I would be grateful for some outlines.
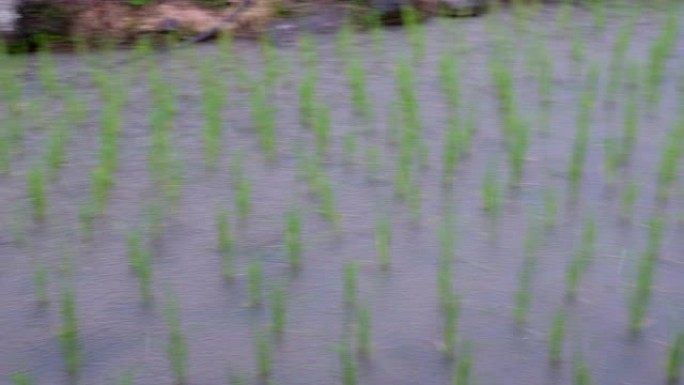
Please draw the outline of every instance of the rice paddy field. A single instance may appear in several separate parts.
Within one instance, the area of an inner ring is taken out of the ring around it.
[[[91,51],[81,44],[73,54],[43,50],[32,56],[0,56],[0,256],[0,384],[345,384],[676,384],[684,361],[684,71],[684,9],[681,1],[659,1],[496,7],[482,18],[434,19],[422,24],[407,9],[404,28],[343,29],[332,35],[300,35],[293,39],[246,41],[223,36],[215,43],[159,52],[143,40],[133,48]]]

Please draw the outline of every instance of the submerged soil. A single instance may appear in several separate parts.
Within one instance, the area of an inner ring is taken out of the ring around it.
[[[242,374],[257,382],[252,336],[270,321],[269,299],[259,307],[247,307],[247,264],[254,260],[264,261],[266,294],[274,283],[282,283],[288,291],[288,324],[283,338],[274,341],[274,384],[340,384],[341,370],[336,346],[354,333],[354,315],[344,304],[342,272],[346,261],[359,261],[359,299],[372,310],[373,350],[359,365],[359,384],[445,384],[451,381],[455,365],[440,352],[443,325],[436,286],[440,251],[439,227],[448,207],[454,207],[456,252],[453,270],[455,288],[461,299],[458,339],[471,341],[474,352],[473,379],[478,384],[571,384],[573,358],[583,356],[597,384],[663,384],[667,342],[682,329],[684,318],[683,202],[681,182],[668,203],[655,199],[656,173],[666,135],[677,122],[681,107],[679,84],[684,49],[683,28],[667,67],[657,108],[640,101],[639,135],[634,155],[612,186],[603,172],[604,139],[622,131],[627,93],[633,91],[625,76],[613,101],[606,94],[612,46],[631,9],[609,9],[605,29],[598,29],[590,12],[574,8],[569,30],[557,22],[559,7],[545,6],[529,24],[530,31],[514,29],[514,17],[508,11],[475,19],[433,20],[424,25],[427,43],[424,57],[414,64],[427,163],[419,172],[420,219],[411,218],[409,207],[393,194],[398,149],[390,136],[398,121],[392,117],[397,95],[394,72],[400,59],[412,56],[405,29],[385,29],[383,49],[377,50],[370,35],[355,35],[365,65],[376,118],[370,125],[354,115],[344,65],[337,55],[334,35],[316,37],[320,62],[319,98],[332,108],[332,142],[324,167],[334,189],[342,230],[338,234],[321,214],[298,171],[301,155],[314,152],[311,131],[300,124],[297,87],[305,72],[296,46],[285,41],[276,47],[280,72],[272,98],[277,110],[278,157],[273,165],[265,161],[253,127],[247,78],[259,82],[264,61],[261,47],[253,41],[235,41],[233,62],[221,61],[218,45],[208,44],[156,55],[165,81],[176,86],[179,110],[173,129],[173,145],[184,166],[181,204],[167,215],[162,238],[153,244],[154,301],[147,306],[140,300],[138,280],[127,263],[126,236],[144,224],[149,205],[155,198],[147,161],[153,105],[142,61],[112,66],[129,53],[122,51],[92,55],[55,54],[60,78],[88,108],[87,123],[73,129],[66,163],[58,178],[49,184],[49,216],[44,224],[33,224],[27,212],[26,171],[42,157],[54,119],[61,111],[61,99],[44,90],[35,65],[24,73],[25,150],[13,158],[10,174],[0,176],[0,309],[0,376],[29,372],[37,384],[115,384],[126,371],[133,371],[136,385],[171,384],[165,312],[168,290],[176,294],[189,350],[188,384],[225,384],[231,375]],[[515,96],[524,121],[534,128],[521,186],[505,190],[504,207],[498,224],[492,225],[482,210],[481,187],[488,168],[493,166],[505,186],[508,172],[497,101],[488,70],[488,58],[494,48],[492,30],[509,31],[515,54]],[[93,60],[127,81],[129,99],[124,111],[116,185],[105,216],[95,220],[94,239],[85,242],[79,237],[78,212],[90,193],[89,170],[97,164],[102,103],[88,71]],[[438,75],[438,61],[453,48],[461,61],[462,113],[476,113],[477,127],[471,155],[462,161],[450,187],[441,185],[442,158],[448,111]],[[203,119],[198,73],[199,61],[214,61],[221,70],[217,80],[229,88],[220,166],[214,172],[205,168],[202,141]],[[654,212],[663,212],[667,223],[645,328],[639,337],[629,334],[627,303],[648,233],[647,224]],[[512,316],[529,225],[542,211],[544,192],[555,191],[559,201],[558,226],[543,239],[533,277],[532,301],[526,325],[517,327]],[[579,99],[593,64],[600,68],[586,169],[577,200],[568,199],[566,173],[575,135]],[[73,285],[76,295],[84,367],[75,381],[66,375],[57,333],[60,325],[60,286]],[[554,64],[553,93],[548,134],[541,125],[537,75],[526,65],[527,52],[538,44],[537,34],[547,41]],[[591,216],[597,224],[596,254],[573,301],[565,293],[566,266],[579,245],[583,223]],[[665,19],[663,10],[641,8],[626,59],[643,66]],[[238,276],[229,283],[221,278],[221,260],[216,247],[216,212],[229,209],[235,230]],[[299,274],[291,273],[285,260],[284,213],[300,207],[303,217],[304,263]],[[246,224],[237,222],[230,168],[237,154],[243,154],[244,173],[252,184],[252,211]],[[549,365],[548,336],[555,310],[567,312],[567,338],[562,365]],[[388,214],[392,221],[391,269],[381,270],[374,244],[376,219]],[[619,220],[619,195],[630,180],[639,184],[640,192],[631,221]],[[48,268],[50,304],[38,306],[33,273],[40,263]],[[585,58],[572,60],[573,33],[586,42]],[[21,221],[24,217],[26,244],[17,244],[11,235]],[[344,140],[352,133],[357,139],[356,153],[345,152]],[[9,108],[3,100],[1,113],[7,117]]]

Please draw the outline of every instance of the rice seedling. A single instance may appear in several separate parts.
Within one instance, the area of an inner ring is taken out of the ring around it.
[[[651,296],[653,283],[655,274],[656,262],[658,256],[664,225],[664,219],[656,215],[650,220],[649,227],[649,231],[648,244],[638,263],[635,286],[628,299],[630,331],[634,334],[639,333],[644,325],[644,319],[646,315]]]
[[[639,197],[639,184],[634,180],[629,180],[625,185],[622,190],[620,200],[620,218],[626,221],[631,219],[633,215],[635,203]]]
[[[241,223],[246,223],[249,217],[251,210],[251,199],[252,185],[249,179],[242,177],[237,184],[235,191],[234,197],[239,219]]]
[[[276,161],[277,149],[276,116],[275,106],[271,99],[267,87],[263,85],[256,85],[252,88],[250,97],[252,109],[252,123],[259,136],[259,140],[266,158],[270,162]]]
[[[620,163],[625,164],[629,161],[634,151],[637,141],[638,136],[639,114],[638,101],[635,93],[629,93],[627,97],[627,102],[625,107],[625,111],[621,149],[621,158]]]
[[[584,61],[586,53],[585,40],[579,31],[574,31],[572,38],[571,59],[578,65]]]
[[[520,269],[518,287],[515,293],[515,299],[514,318],[517,325],[523,325],[526,323],[532,296],[532,276],[535,269],[535,264],[534,257],[526,256]]]
[[[373,117],[373,111],[372,100],[368,92],[366,69],[365,68],[364,62],[357,57],[352,57],[347,62],[346,69],[349,87],[351,90],[352,105],[354,109],[355,113],[367,121],[371,121]]]
[[[263,281],[264,279],[263,266],[261,261],[257,259],[253,259],[249,264],[247,268],[248,281],[249,297],[248,302],[248,306],[254,307],[260,305],[262,301]]]
[[[635,25],[636,25],[634,16],[629,16],[619,30],[614,44],[609,66],[609,75],[607,95],[609,100],[614,100],[619,81],[623,74],[625,60],[634,32]]]
[[[647,86],[647,96],[652,105],[658,105],[660,94],[658,91],[663,80],[666,64],[676,45],[678,36],[680,18],[676,8],[672,12],[668,12],[662,31],[655,40],[649,52],[648,71],[647,77],[648,81]]]
[[[48,283],[48,271],[43,262],[36,262],[35,265],[33,275],[33,279],[35,290],[37,303],[41,306],[45,306],[49,304]]]
[[[556,227],[558,214],[558,200],[556,192],[552,189],[549,188],[544,191],[543,196],[543,213],[543,227],[547,233],[551,231]]]
[[[273,352],[272,353],[273,348],[269,333],[264,330],[258,330],[253,333],[254,349],[256,357],[257,374],[262,377],[270,376],[272,370]]]
[[[565,340],[566,328],[566,316],[563,309],[558,309],[554,315],[549,336],[549,357],[552,364],[559,364],[562,360],[563,348]]]
[[[166,317],[168,333],[168,338],[167,355],[175,384],[180,385],[185,384],[187,379],[188,355],[188,349],[186,336],[183,332],[181,323],[179,306],[177,298],[173,293],[169,292],[167,296]]]
[[[73,377],[79,373],[82,363],[82,350],[79,333],[75,294],[71,287],[65,285],[62,287],[61,316],[61,325],[59,331],[59,338],[64,358],[65,366],[67,373]]]
[[[311,127],[314,123],[314,114],[316,107],[316,92],[318,85],[319,76],[317,70],[308,69],[305,73],[303,78],[299,84],[299,101],[300,121],[304,126]]]
[[[265,83],[268,87],[272,87],[277,84],[278,79],[281,73],[283,64],[283,60],[278,57],[278,53],[274,45],[271,37],[267,34],[263,34],[261,37],[261,51],[263,63],[263,78]]]
[[[127,244],[129,265],[134,273],[138,276],[140,283],[140,289],[141,299],[147,303],[153,300],[151,286],[153,270],[152,263],[152,255],[150,250],[143,245],[143,240],[140,234],[134,232],[128,235]]]
[[[513,186],[519,186],[522,180],[525,161],[529,145],[529,130],[526,123],[521,120],[520,116],[516,113],[512,112],[506,116],[506,135],[509,158],[509,166],[511,175],[510,182]]]
[[[438,72],[441,86],[449,107],[452,112],[455,112],[458,107],[461,94],[460,64],[455,53],[447,49],[440,58]]]
[[[46,42],[41,42],[41,46],[37,55],[38,77],[42,86],[48,93],[53,95],[56,94],[60,87],[59,80],[59,75],[57,71],[57,66],[54,60],[54,58],[49,48],[47,47]]]
[[[221,115],[223,106],[226,98],[224,84],[215,80],[218,78],[217,69],[211,61],[203,61],[200,66],[200,82],[202,94],[202,107],[204,118],[204,126],[203,135],[204,141],[205,161],[208,168],[213,169],[216,167],[222,148],[223,124],[223,120]]]
[[[339,233],[341,230],[341,218],[339,212],[337,211],[337,207],[335,195],[335,191],[331,182],[327,177],[321,174],[318,180],[318,188],[317,192],[320,200],[320,208],[319,210],[325,219],[332,224],[335,231]]]
[[[591,385],[593,382],[592,376],[589,368],[584,360],[580,357],[576,357],[574,362],[573,369],[573,385]]]
[[[387,271],[390,267],[391,251],[391,244],[392,232],[390,219],[385,216],[381,216],[376,220],[375,229],[375,246],[379,259],[381,268]]]
[[[396,68],[395,79],[398,96],[398,102],[403,116],[402,116],[406,129],[405,140],[410,142],[417,143],[422,124],[421,124],[418,101],[418,97],[416,93],[416,76],[410,62],[405,59],[401,59],[398,63]]]
[[[573,199],[577,195],[583,175],[588,150],[590,134],[590,123],[591,115],[594,105],[594,101],[595,97],[593,91],[585,91],[580,100],[579,112],[578,117],[575,135],[570,162],[568,169],[570,194]]]
[[[679,332],[670,344],[666,364],[666,375],[669,382],[673,384],[680,380],[681,373],[681,369],[684,363],[684,332]]]
[[[168,213],[166,205],[161,200],[155,200],[146,206],[146,225],[150,235],[150,239],[154,241],[160,240],[163,234],[165,221]]]
[[[580,247],[574,254],[566,270],[566,291],[569,298],[575,298],[580,281],[588,267],[594,257],[595,252],[596,234],[596,225],[593,218],[588,218],[585,222],[582,234]]]
[[[356,385],[358,380],[357,367],[356,360],[353,353],[350,348],[348,342],[342,342],[338,348],[338,352],[340,361],[341,373],[342,385]]]
[[[235,277],[234,244],[235,243],[232,232],[227,210],[220,210],[217,215],[216,224],[218,239],[217,238],[218,243],[217,247],[222,261],[222,274],[224,279],[231,279]]]
[[[355,308],[357,303],[358,289],[358,265],[355,261],[350,261],[345,264],[344,268],[343,279],[344,287],[343,285],[344,301],[345,305],[351,308]]]
[[[407,198],[408,203],[412,220],[415,222],[419,222],[421,217],[422,211],[422,191],[419,183],[416,181],[410,184],[409,194]]]
[[[500,213],[503,200],[502,188],[494,167],[490,165],[487,170],[484,177],[481,189],[481,195],[483,203],[483,207],[486,213],[493,222],[497,220]]]
[[[420,16],[417,10],[413,6],[407,5],[409,6],[402,6],[401,15],[402,22],[405,27],[409,44],[411,45],[413,52],[413,57],[414,61],[418,62],[422,61],[425,55],[426,47],[426,42],[427,36],[424,29],[419,20]]]
[[[338,59],[343,62],[348,59],[351,53],[352,48],[356,42],[355,33],[353,26],[350,20],[346,19],[339,30],[336,37],[336,51]]]
[[[668,199],[670,195],[672,187],[675,183],[678,177],[680,166],[680,160],[684,153],[684,146],[681,141],[684,141],[684,120],[670,131],[662,148],[657,174],[658,174],[658,190],[657,194],[659,199],[664,200]]]
[[[271,294],[272,310],[271,314],[272,322],[271,330],[274,335],[281,336],[284,332],[287,319],[287,294],[282,285],[275,285],[272,287]]]
[[[298,40],[299,56],[302,62],[301,64],[306,68],[310,70],[313,70],[317,68],[319,64],[318,48],[315,36],[309,33],[301,33]]]
[[[321,102],[317,106],[314,113],[314,130],[317,155],[323,160],[327,154],[330,145],[331,127],[331,117],[330,108]]]
[[[369,356],[372,348],[372,316],[368,306],[362,306],[358,308],[357,323],[357,343],[359,354],[364,357]]]
[[[68,124],[65,120],[61,119],[56,122],[56,126],[54,127],[48,140],[47,150],[45,153],[45,162],[47,165],[47,172],[52,178],[56,177],[58,172],[64,164],[66,156],[66,146],[69,140],[70,132]]]
[[[303,246],[302,237],[302,231],[301,216],[298,210],[289,210],[285,216],[285,240],[288,264],[292,270],[298,270],[302,264],[302,250]]]
[[[446,357],[453,357],[457,340],[457,333],[460,310],[460,299],[458,294],[451,292],[444,304],[443,339],[443,352]]]
[[[48,204],[47,190],[44,170],[38,166],[34,166],[27,172],[27,192],[33,218],[40,223],[45,220],[47,216]]]
[[[443,184],[447,186],[451,184],[459,162],[461,156],[461,151],[463,147],[463,133],[456,118],[450,117],[448,127],[446,127],[445,132],[443,156],[443,175],[442,180]]]
[[[463,343],[457,358],[453,380],[453,385],[468,385],[472,383],[471,379],[474,360],[474,356],[472,344],[469,340],[463,341]]]
[[[34,382],[31,376],[27,373],[15,373],[11,375],[12,385],[32,385],[35,383]]]

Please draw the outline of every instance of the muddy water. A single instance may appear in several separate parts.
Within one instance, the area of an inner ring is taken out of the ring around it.
[[[164,310],[169,290],[177,296],[189,349],[188,384],[226,384],[231,375],[243,375],[257,384],[252,335],[270,322],[270,306],[248,307],[247,264],[255,259],[264,262],[266,293],[273,284],[284,284],[288,292],[288,323],[284,337],[274,343],[273,384],[341,384],[337,346],[354,332],[354,314],[342,304],[342,271],[346,261],[359,261],[359,299],[372,310],[373,348],[370,357],[359,361],[359,384],[451,384],[454,364],[440,353],[442,318],[437,292],[440,224],[448,206],[455,209],[454,285],[462,300],[458,332],[460,341],[471,341],[475,355],[473,377],[477,384],[571,384],[573,357],[583,356],[598,384],[663,384],[667,342],[684,327],[684,258],[682,185],[666,204],[655,200],[656,172],[664,139],[677,120],[681,103],[678,86],[684,49],[683,31],[668,65],[657,109],[640,102],[639,138],[632,160],[613,186],[608,185],[603,171],[604,139],[621,131],[628,87],[623,80],[615,102],[605,99],[609,60],[616,36],[631,10],[610,9],[605,30],[596,29],[590,13],[576,8],[569,30],[555,22],[559,9],[549,6],[529,24],[547,41],[555,64],[549,134],[540,132],[537,77],[525,67],[525,52],[538,41],[530,32],[513,30],[510,12],[478,18],[430,22],[424,26],[427,39],[426,56],[415,66],[424,139],[429,148],[427,166],[420,170],[421,206],[419,221],[412,218],[406,204],[393,196],[398,147],[388,139],[397,95],[393,73],[399,60],[412,54],[404,29],[387,29],[383,53],[375,52],[369,35],[356,36],[365,61],[376,118],[370,126],[354,115],[343,66],[336,56],[334,35],[317,36],[320,64],[319,98],[332,107],[332,144],[324,169],[334,187],[342,231],[339,235],[321,215],[298,171],[300,153],[314,153],[310,131],[299,125],[298,84],[303,75],[296,46],[284,44],[276,48],[282,72],[272,97],[277,109],[278,159],[274,165],[265,162],[253,129],[245,74],[256,80],[263,64],[260,48],[252,41],[236,41],[234,51],[246,73],[228,67],[219,78],[229,86],[220,168],[210,172],[204,167],[198,60],[213,60],[222,68],[230,65],[217,59],[218,48],[210,44],[158,56],[166,80],[177,86],[180,108],[173,130],[173,144],[183,162],[184,182],[180,204],[166,219],[162,239],[154,243],[153,304],[141,303],[138,281],[127,264],[126,236],[142,225],[154,192],[146,162],[150,142],[149,111],[154,108],[144,73],[131,73],[120,143],[120,166],[106,215],[96,220],[94,237],[89,243],[78,239],[78,209],[89,197],[89,170],[97,164],[101,102],[82,56],[55,55],[62,81],[72,87],[89,110],[88,123],[74,128],[66,165],[49,187],[50,212],[46,224],[33,224],[26,213],[25,173],[43,154],[52,120],[60,113],[60,98],[42,91],[35,65],[25,75],[27,113],[21,119],[28,128],[24,152],[14,157],[11,172],[0,177],[0,309],[0,383],[16,372],[29,372],[38,384],[116,384],[127,370],[134,373],[135,385],[173,383],[166,354],[168,333]],[[521,187],[507,190],[500,222],[493,228],[482,213],[481,184],[489,166],[493,166],[504,185],[508,172],[497,103],[486,63],[492,50],[491,25],[511,33],[518,108],[534,130]],[[456,48],[462,65],[463,111],[474,110],[478,119],[472,154],[462,161],[451,189],[441,186],[443,137],[447,123],[447,106],[438,78],[438,61],[447,48]],[[627,300],[634,285],[637,263],[646,242],[648,220],[657,209],[665,213],[667,225],[644,333],[636,338],[628,333]],[[221,207],[235,213],[230,164],[240,152],[252,187],[252,211],[245,225],[233,214],[239,274],[233,282],[224,282],[216,243],[215,214]],[[558,227],[543,239],[533,280],[532,302],[526,326],[516,326],[513,315],[527,229],[542,209],[546,190],[556,191],[559,204]],[[575,133],[578,102],[592,62],[600,67],[598,102],[593,112],[588,159],[578,200],[568,202],[566,173]],[[60,286],[69,283],[76,291],[84,367],[76,380],[66,376],[57,333],[60,325]],[[597,220],[596,255],[573,302],[565,297],[565,270],[588,216]],[[628,53],[629,62],[643,65],[664,21],[662,10],[642,9]],[[298,206],[303,214],[304,262],[301,272],[292,275],[285,260],[283,213]],[[561,366],[549,365],[548,335],[555,310],[567,311],[567,341]],[[391,269],[380,270],[373,237],[377,217],[388,214],[392,221]],[[637,181],[641,191],[631,222],[619,222],[619,193],[629,180]],[[48,268],[50,304],[43,308],[36,303],[34,271],[40,263]],[[586,41],[586,60],[576,64],[571,58],[573,29]],[[12,231],[24,216],[26,245],[14,243]],[[342,144],[349,133],[357,134],[357,152],[346,155]],[[125,51],[100,60],[115,75],[125,66],[110,67]]]

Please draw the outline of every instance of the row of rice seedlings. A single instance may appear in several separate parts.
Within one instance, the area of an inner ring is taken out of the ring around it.
[[[658,190],[657,194],[659,199],[665,200],[669,198],[674,185],[677,180],[682,156],[684,156],[684,117],[676,125],[668,134],[662,147],[660,160],[657,173],[658,177]]]
[[[457,358],[453,380],[453,385],[468,385],[472,383],[471,381],[474,362],[474,350],[472,344],[469,340],[463,341],[463,343]]]
[[[256,132],[259,136],[259,141],[268,162],[272,162],[276,161],[277,151],[276,112],[276,107],[271,99],[269,89],[264,85],[254,85],[251,91],[250,98],[252,109],[252,123]]]
[[[505,118],[506,141],[508,150],[510,174],[510,183],[514,186],[519,186],[522,180],[523,176],[524,167],[530,140],[529,128],[526,122],[525,123],[517,112],[511,111]]]
[[[222,274],[224,279],[231,279],[235,277],[235,259],[234,246],[235,242],[230,223],[228,212],[225,210],[220,210],[217,214],[216,222],[217,240],[217,247],[221,257],[222,267]]]
[[[276,48],[268,34],[263,34],[261,38],[261,49],[263,64],[263,82],[270,88],[276,85],[280,76],[281,72],[285,72],[282,69],[284,63],[282,59],[279,58]]]
[[[180,385],[185,384],[187,379],[188,355],[187,339],[182,329],[179,305],[175,294],[169,292],[167,296],[166,317],[168,336],[167,355],[175,384]]]
[[[680,379],[682,366],[684,365],[684,332],[678,333],[670,344],[666,364],[666,374],[667,380],[674,385]]]
[[[350,261],[345,263],[343,273],[343,297],[344,303],[348,308],[353,309],[357,307],[358,301],[358,263],[354,261]]]
[[[313,70],[317,69],[320,61],[318,53],[318,48],[316,38],[314,35],[307,33],[303,33],[299,35],[298,43],[299,53],[299,57],[301,60],[301,65],[305,68],[309,70]]]
[[[390,220],[387,216],[383,215],[376,219],[375,230],[375,247],[380,263],[381,269],[388,270],[391,265],[391,252],[392,230],[392,225]]]
[[[552,364],[557,365],[561,363],[563,354],[563,348],[565,343],[566,327],[566,315],[564,309],[558,309],[555,313],[553,318],[548,340],[549,354],[549,359]]]
[[[82,349],[79,336],[79,330],[76,303],[76,298],[72,288],[64,284],[62,288],[61,315],[61,325],[59,331],[59,338],[64,358],[65,366],[67,373],[72,377],[77,375],[80,370],[82,362]]]
[[[570,163],[568,167],[568,171],[570,195],[574,198],[578,192],[584,172],[590,137],[590,129],[591,117],[595,101],[595,88],[597,73],[592,71],[589,76],[589,86],[580,97],[578,106],[579,110],[577,119],[575,136],[572,149]]]
[[[127,240],[127,249],[130,269],[139,277],[140,292],[141,298],[145,303],[149,303],[153,299],[151,286],[153,273],[152,260],[152,253],[150,249],[146,244],[140,232],[134,231],[129,234]]]
[[[27,373],[15,373],[11,375],[12,385],[33,385],[34,383],[33,378]]]
[[[44,154],[45,162],[47,166],[47,171],[51,179],[56,178],[66,160],[66,147],[69,141],[71,134],[69,123],[65,118],[55,120],[55,125],[52,129],[48,139],[47,148]]]
[[[352,22],[350,20],[346,19],[343,23],[336,36],[336,52],[337,56],[340,61],[344,62],[350,57],[351,51],[355,45],[357,40]]]
[[[47,45],[43,42],[36,56],[37,62],[38,78],[42,86],[48,94],[56,95],[60,88],[60,82],[56,64],[52,53]]]
[[[300,123],[305,126],[312,127],[314,123],[314,115],[317,104],[317,91],[319,77],[317,69],[313,68],[305,70],[304,76],[299,85],[299,101]]]
[[[251,212],[252,203],[251,202],[252,184],[249,178],[245,175],[243,163],[244,155],[241,153],[236,153],[233,157],[231,164],[231,180],[233,188],[233,195],[238,216],[239,221],[245,224],[248,219]]]
[[[302,221],[300,212],[296,208],[287,212],[285,216],[285,243],[287,259],[289,265],[292,270],[295,271],[300,269],[302,264],[302,251],[303,247],[302,234]]]
[[[585,220],[579,249],[575,252],[570,261],[566,271],[566,292],[569,298],[575,298],[580,281],[594,257],[595,253],[596,235],[597,230],[595,222],[593,218],[589,218]]]
[[[678,9],[679,5],[674,4],[670,5],[674,8],[666,14],[666,19],[665,24],[662,30],[651,47],[649,55],[648,70],[648,84],[647,95],[651,104],[657,104],[660,96],[659,89],[663,79],[667,60],[672,53],[677,43],[680,18],[679,10]]]
[[[255,307],[261,305],[263,298],[263,284],[264,278],[263,265],[261,261],[257,259],[253,259],[249,264],[247,268],[248,282],[248,306]]]
[[[222,149],[223,128],[222,109],[225,103],[226,97],[226,92],[225,85],[219,81],[218,71],[212,60],[205,60],[200,65],[200,80],[202,103],[202,108],[204,116],[204,125],[203,136],[204,140],[205,162],[208,168],[214,169],[217,165]]]
[[[272,333],[276,336],[280,336],[284,333],[287,320],[287,294],[282,285],[278,284],[272,287],[271,292],[271,302],[272,306],[271,313],[271,317],[272,321],[271,328]]]
[[[443,344],[442,348],[445,356],[450,358],[454,356],[458,333],[458,324],[460,312],[460,296],[452,291],[444,301],[443,310]]]

